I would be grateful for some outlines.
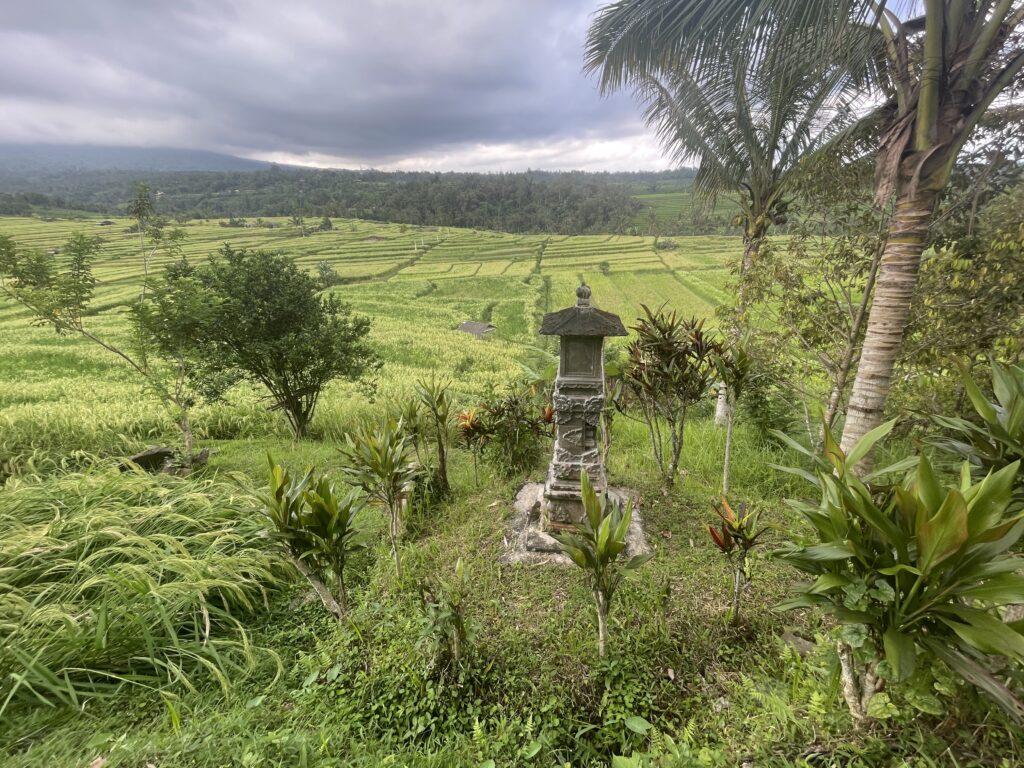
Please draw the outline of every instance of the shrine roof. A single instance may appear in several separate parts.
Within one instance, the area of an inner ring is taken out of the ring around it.
[[[590,306],[574,306],[551,313],[545,314],[539,331],[541,335],[571,336],[627,336],[627,332],[619,316]]]

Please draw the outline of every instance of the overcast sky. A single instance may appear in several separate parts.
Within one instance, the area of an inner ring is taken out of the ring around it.
[[[626,94],[602,99],[593,79],[582,75],[583,42],[590,17],[603,0],[3,0],[0,24],[0,142],[69,143],[198,148],[284,162],[327,166],[486,171],[533,169],[651,169],[667,167],[655,142],[645,133],[637,107]]]

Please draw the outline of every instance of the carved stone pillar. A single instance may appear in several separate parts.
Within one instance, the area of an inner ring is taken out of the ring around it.
[[[553,398],[556,432],[553,454],[544,488],[540,525],[546,531],[565,529],[580,521],[583,513],[580,479],[581,471],[586,470],[595,490],[605,491],[607,483],[598,443],[598,432],[600,416],[605,404],[603,352],[604,338],[608,336],[626,336],[626,331],[619,317],[590,306],[591,289],[583,282],[576,291],[578,305],[545,315],[540,331],[544,335],[560,336],[560,357]]]

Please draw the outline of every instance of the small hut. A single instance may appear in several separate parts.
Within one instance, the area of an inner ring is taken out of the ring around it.
[[[491,324],[478,321],[467,320],[463,322],[458,326],[458,330],[475,336],[479,338],[487,338],[487,335],[496,330],[496,326]]]

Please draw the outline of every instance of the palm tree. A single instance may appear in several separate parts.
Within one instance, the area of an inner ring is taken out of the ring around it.
[[[819,148],[848,125],[852,116],[848,95],[855,80],[836,68],[827,77],[790,67],[779,68],[776,59],[754,59],[752,51],[742,51],[727,62],[727,77],[716,71],[703,73],[684,68],[639,74],[632,83],[635,95],[647,106],[643,115],[674,162],[681,163],[696,158],[699,164],[693,186],[694,195],[708,210],[720,195],[729,195],[741,210],[735,222],[742,226],[744,245],[737,301],[741,317],[746,309],[745,281],[771,225],[785,223],[787,195],[803,157]]]
[[[999,96],[1018,79],[1024,64],[1024,46],[1018,33],[1024,19],[1022,0],[928,0],[896,4],[873,0],[621,0],[600,10],[587,36],[587,68],[601,71],[602,87],[607,91],[674,71],[699,72],[705,77],[729,78],[731,59],[740,56],[822,76],[837,66],[860,72],[865,107],[875,101],[859,123],[875,126],[876,204],[893,206],[859,363],[850,398],[841,447],[846,451],[880,422],[917,282],[922,252],[937,200],[946,186],[958,154]],[[910,15],[923,4],[924,15]]]

